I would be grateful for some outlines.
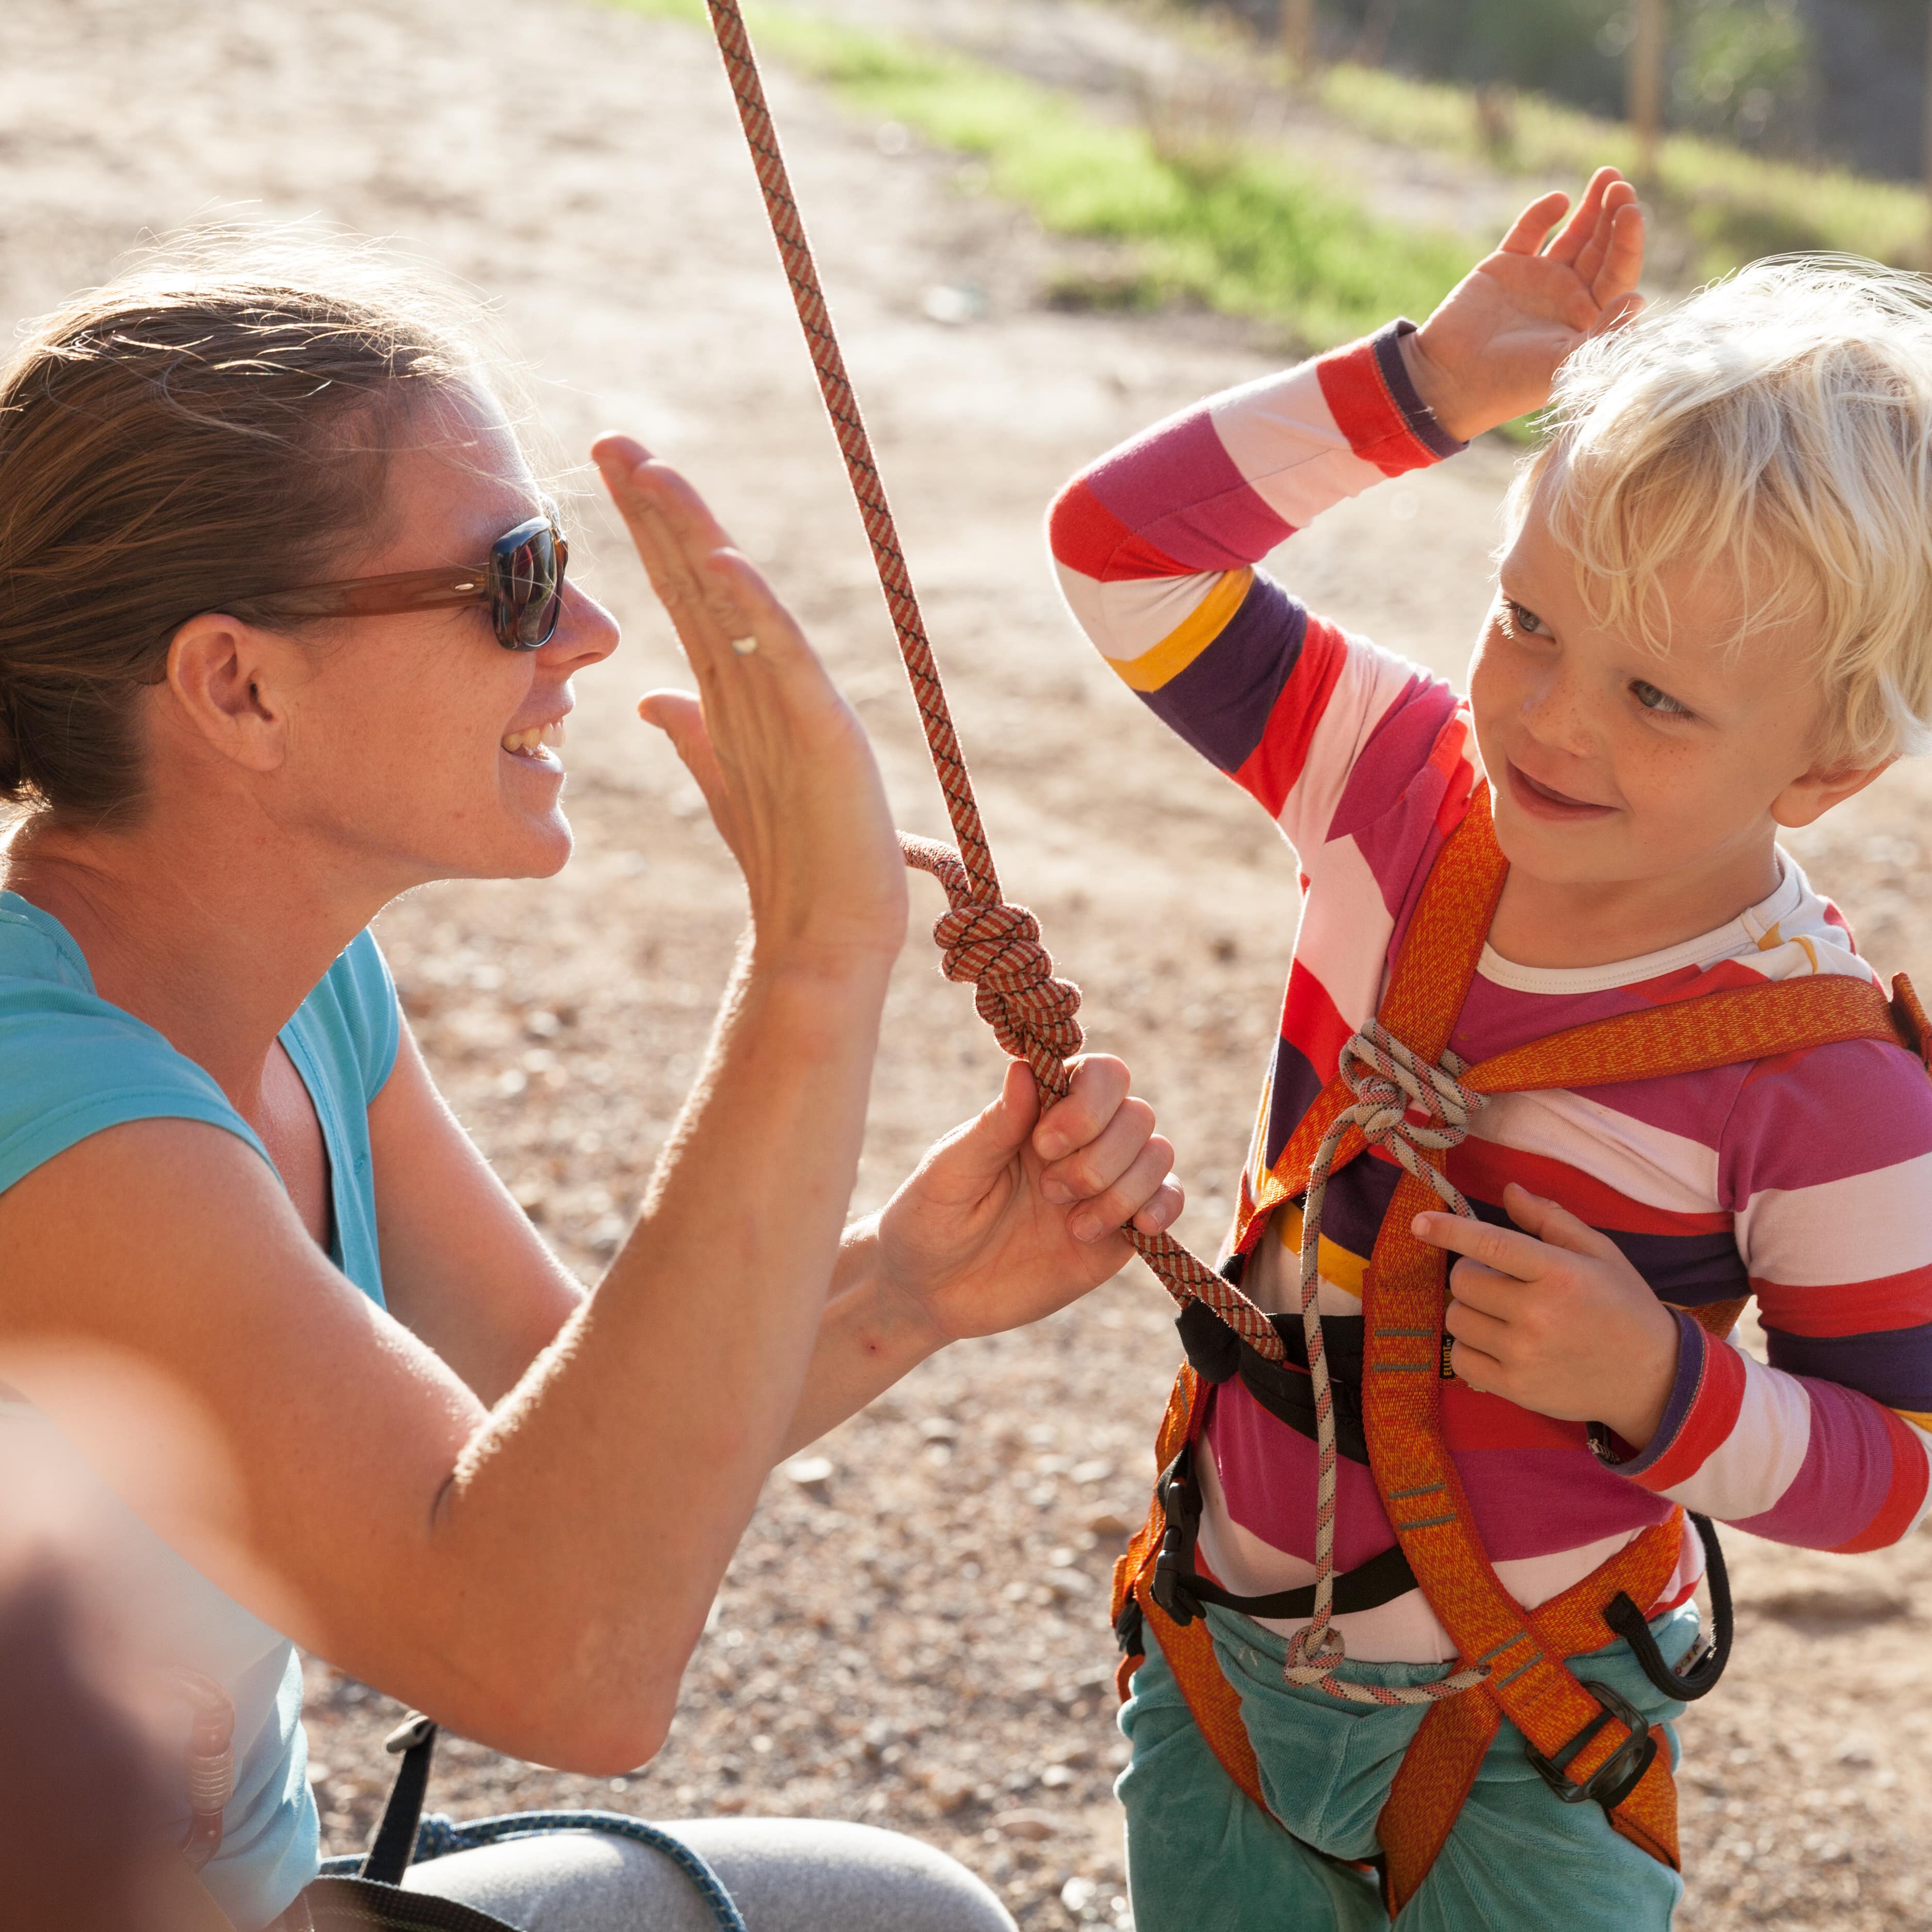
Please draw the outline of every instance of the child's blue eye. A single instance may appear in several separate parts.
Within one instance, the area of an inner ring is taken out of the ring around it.
[[[1504,606],[1511,628],[1530,635],[1545,634],[1544,622],[1538,614],[1512,600],[1504,599]]]
[[[1661,715],[1679,716],[1691,716],[1688,708],[1657,687],[1642,680],[1633,680],[1630,689],[1637,702],[1645,708]]]

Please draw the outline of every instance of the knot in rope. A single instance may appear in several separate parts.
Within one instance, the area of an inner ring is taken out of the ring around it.
[[[957,853],[948,847],[901,834],[902,849],[907,864],[935,876],[946,889],[952,905],[934,926],[934,939],[943,953],[943,971],[950,980],[974,986],[976,1010],[1008,1054],[1028,1061],[1046,1092],[1057,1100],[1067,1090],[1066,1061],[1081,1052],[1084,1034],[1076,1016],[1082,1000],[1077,986],[1056,975],[1036,918],[1026,907],[981,896]]]
[[[1440,1066],[1424,1060],[1372,1018],[1342,1047],[1337,1072],[1356,1096],[1356,1104],[1336,1117],[1332,1134],[1352,1124],[1370,1144],[1388,1148],[1408,1172],[1428,1183],[1454,1212],[1466,1215],[1469,1210],[1460,1193],[1420,1150],[1444,1151],[1457,1146],[1466,1137],[1472,1114],[1484,1104],[1484,1096],[1464,1086],[1457,1077],[1466,1065],[1457,1055],[1446,1052]]]
[[[1326,1188],[1342,1142],[1352,1126],[1370,1144],[1388,1148],[1408,1173],[1429,1186],[1454,1213],[1474,1218],[1467,1199],[1426,1154],[1454,1148],[1466,1137],[1472,1117],[1485,1097],[1460,1083],[1465,1062],[1447,1052],[1440,1066],[1429,1064],[1372,1018],[1341,1048],[1336,1071],[1356,1100],[1334,1115],[1311,1162],[1302,1205],[1300,1294],[1304,1344],[1316,1414],[1317,1468],[1314,1610],[1310,1622],[1291,1636],[1283,1673],[1291,1684],[1314,1685],[1348,1701],[1390,1705],[1424,1703],[1460,1694],[1482,1681],[1485,1670],[1471,1666],[1431,1683],[1411,1687],[1365,1686],[1336,1674],[1347,1654],[1342,1634],[1333,1624],[1338,1454],[1333,1396],[1318,1302],[1321,1229]]]

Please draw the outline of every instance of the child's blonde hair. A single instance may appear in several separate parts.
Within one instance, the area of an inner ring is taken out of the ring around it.
[[[1670,614],[1657,578],[1664,566],[1730,567],[1744,592],[1736,646],[1756,627],[1796,620],[1817,627],[1810,666],[1825,698],[1817,753],[1824,764],[1857,766],[1932,748],[1932,283],[1851,257],[1768,260],[1585,344],[1564,363],[1556,385],[1549,440],[1520,470],[1508,508],[1512,533],[1534,500],[1580,567],[1582,586],[1598,622],[1628,626],[1660,651],[1669,648]]]

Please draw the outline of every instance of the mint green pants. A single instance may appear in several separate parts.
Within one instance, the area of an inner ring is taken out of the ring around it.
[[[1196,1727],[1150,1628],[1147,1655],[1119,1718],[1132,1755],[1116,1787],[1125,1808],[1130,1892],[1137,1932],[1371,1932],[1388,1924],[1374,1880],[1324,1858],[1365,1859],[1376,1853],[1376,1823],[1396,1769],[1426,1707],[1356,1706],[1282,1679],[1286,1642],[1240,1615],[1215,1607],[1207,1612],[1222,1670],[1238,1694],[1269,1804],[1288,1830],[1256,1808],[1228,1778]],[[1522,1735],[1504,1719],[1444,1850],[1397,1923],[1408,1932],[1648,1932],[1667,1927],[1682,1888],[1678,1875],[1614,1832],[1596,1804],[1564,1804],[1550,1792],[1526,1758]],[[1573,1670],[1618,1690],[1654,1724],[1682,1713],[1646,1679],[1625,1644],[1571,1660]],[[1678,1661],[1695,1642],[1698,1615],[1689,1604],[1652,1624],[1665,1658]],[[1412,1685],[1444,1674],[1436,1665],[1347,1664],[1342,1674],[1356,1682]]]

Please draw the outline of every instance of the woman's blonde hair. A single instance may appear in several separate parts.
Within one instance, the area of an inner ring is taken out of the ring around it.
[[[191,616],[334,575],[377,536],[388,457],[433,399],[471,400],[490,394],[496,371],[476,346],[487,322],[467,301],[375,248],[302,230],[206,228],[167,239],[105,286],[86,292],[31,328],[0,369],[0,802],[99,823],[135,810],[143,792],[138,694],[163,676],[172,634]]]
[[[1546,442],[1520,469],[1508,507],[1512,536],[1533,500],[1578,566],[1582,590],[1598,622],[1625,626],[1660,651],[1670,647],[1670,615],[1658,573],[1670,566],[1729,568],[1744,593],[1733,648],[1761,627],[1797,620],[1816,628],[1810,675],[1824,697],[1817,754],[1826,765],[1861,765],[1932,748],[1932,283],[1852,257],[1768,259],[1582,346],[1558,373]]]

